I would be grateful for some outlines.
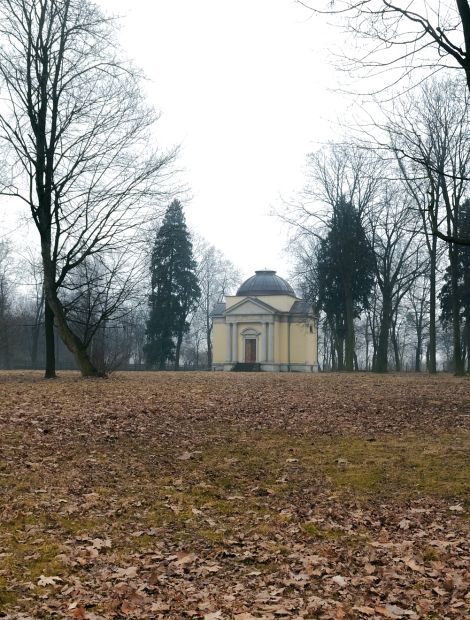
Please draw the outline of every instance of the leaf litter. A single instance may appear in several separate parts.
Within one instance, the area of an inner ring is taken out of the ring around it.
[[[469,381],[444,375],[314,375],[178,373],[118,373],[106,381],[84,380],[69,372],[53,383],[42,381],[38,373],[0,373],[0,431],[2,436],[0,470],[0,616],[6,618],[83,618],[88,620],[115,618],[274,620],[278,618],[467,618],[470,614],[469,482],[470,413]]]

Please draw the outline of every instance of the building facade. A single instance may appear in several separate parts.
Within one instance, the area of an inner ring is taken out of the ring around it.
[[[317,322],[312,305],[297,297],[292,287],[274,271],[258,271],[241,285],[235,296],[227,296],[224,303],[218,303],[212,311],[213,329],[213,370],[252,370],[314,372],[318,370],[317,349]]]

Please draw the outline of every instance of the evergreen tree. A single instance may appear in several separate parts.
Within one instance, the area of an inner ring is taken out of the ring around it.
[[[179,368],[180,349],[184,333],[189,329],[188,317],[195,307],[200,296],[200,290],[196,274],[196,263],[194,259],[190,235],[186,225],[182,204],[175,199],[169,206],[165,214],[162,225],[157,234],[151,257],[151,293],[149,297],[150,315],[147,324],[147,343],[144,348],[148,365],[164,369],[167,362],[175,360],[175,369]]]
[[[455,292],[453,289],[451,267],[447,268],[444,277],[444,284],[440,294],[441,310],[441,321],[446,325],[452,325],[456,315],[459,324],[455,327],[460,331],[463,326],[461,359],[462,369],[467,362],[467,370],[470,370],[470,249],[467,245],[455,246],[456,259],[455,270]],[[470,236],[470,201],[466,201],[463,205],[458,217],[457,228],[458,234],[463,237]],[[453,312],[455,304],[458,312]]]
[[[374,257],[358,212],[352,203],[341,196],[334,208],[326,237],[320,241],[317,259],[318,307],[324,311],[331,330],[335,335],[338,369],[354,370],[355,343],[354,319],[359,317],[363,308],[367,307],[369,297],[374,281],[373,275]]]

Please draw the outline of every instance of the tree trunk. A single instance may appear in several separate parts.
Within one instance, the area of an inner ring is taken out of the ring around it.
[[[437,237],[433,235],[432,242],[430,260],[431,261],[430,270],[429,318],[430,322],[429,329],[429,354],[428,369],[429,373],[434,374],[437,372],[436,356],[436,272],[437,250]]]
[[[456,376],[462,376],[465,374],[465,370],[462,358],[460,324],[460,309],[458,295],[458,247],[454,244],[449,244],[449,252],[451,279],[452,318],[453,330],[453,352],[454,372]]]
[[[369,341],[368,322],[368,318],[366,315],[365,336],[365,370],[369,372]]]
[[[336,358],[336,370],[340,371],[344,371],[344,338],[340,333],[336,333],[336,349],[337,353]]]
[[[208,368],[211,369],[212,367],[212,361],[213,357],[212,350],[212,337],[211,339],[212,329],[211,322],[209,317],[207,317],[208,319],[206,326],[206,333],[207,355],[207,360]]]
[[[179,366],[180,354],[183,337],[183,333],[182,331],[177,335],[177,339],[175,351],[175,357],[174,370],[177,371],[179,370]]]
[[[55,319],[61,338],[64,343],[74,356],[76,362],[83,377],[93,377],[100,376],[90,359],[85,346],[77,336],[72,331],[68,325],[63,308],[56,292],[54,267],[50,258],[50,242],[41,240],[41,249],[44,273],[44,286],[46,299]]]
[[[351,372],[354,370],[355,335],[354,328],[353,303],[352,296],[348,293],[345,298],[346,319],[345,350],[345,370]]]
[[[381,320],[378,345],[376,360],[376,372],[388,372],[388,351],[389,337],[391,325],[392,308],[392,304],[387,294],[384,294]]]
[[[395,369],[398,373],[401,369],[401,363],[399,347],[398,339],[396,331],[396,327],[395,323],[393,323],[392,330],[392,341],[394,353],[395,363]]]
[[[54,315],[46,299],[44,301],[45,340],[45,373],[44,377],[47,379],[56,378],[55,342],[54,327]]]
[[[420,324],[419,329],[417,329],[417,342],[415,356],[415,372],[421,372],[421,368],[422,346],[422,329]]]

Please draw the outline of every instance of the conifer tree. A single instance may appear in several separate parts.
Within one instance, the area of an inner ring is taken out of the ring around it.
[[[318,306],[325,311],[329,323],[336,336],[336,345],[338,357],[338,369],[353,370],[355,349],[354,319],[358,317],[362,309],[367,306],[369,296],[373,283],[373,273],[374,257],[358,212],[352,203],[341,197],[334,208],[327,235],[320,243],[318,255]],[[343,360],[343,342],[344,346],[344,363]]]
[[[454,353],[454,369],[456,373],[464,375],[465,361],[470,372],[470,247],[462,245],[454,247],[456,258],[454,267],[455,271],[455,279],[452,278],[452,267],[449,265],[444,276],[444,284],[440,294],[441,310],[441,320],[446,326],[450,326],[461,334],[461,353],[456,365],[455,352]],[[458,214],[457,233],[463,237],[470,237],[470,201],[466,200]]]
[[[196,263],[193,257],[192,243],[186,224],[182,204],[176,199],[169,206],[165,214],[162,225],[157,234],[151,257],[151,293],[149,298],[150,314],[147,324],[147,342],[145,349],[147,365],[163,370],[169,361],[174,361],[176,370],[179,366],[180,350],[183,336],[189,329],[188,317],[195,308],[200,296],[200,290],[196,273]]]

